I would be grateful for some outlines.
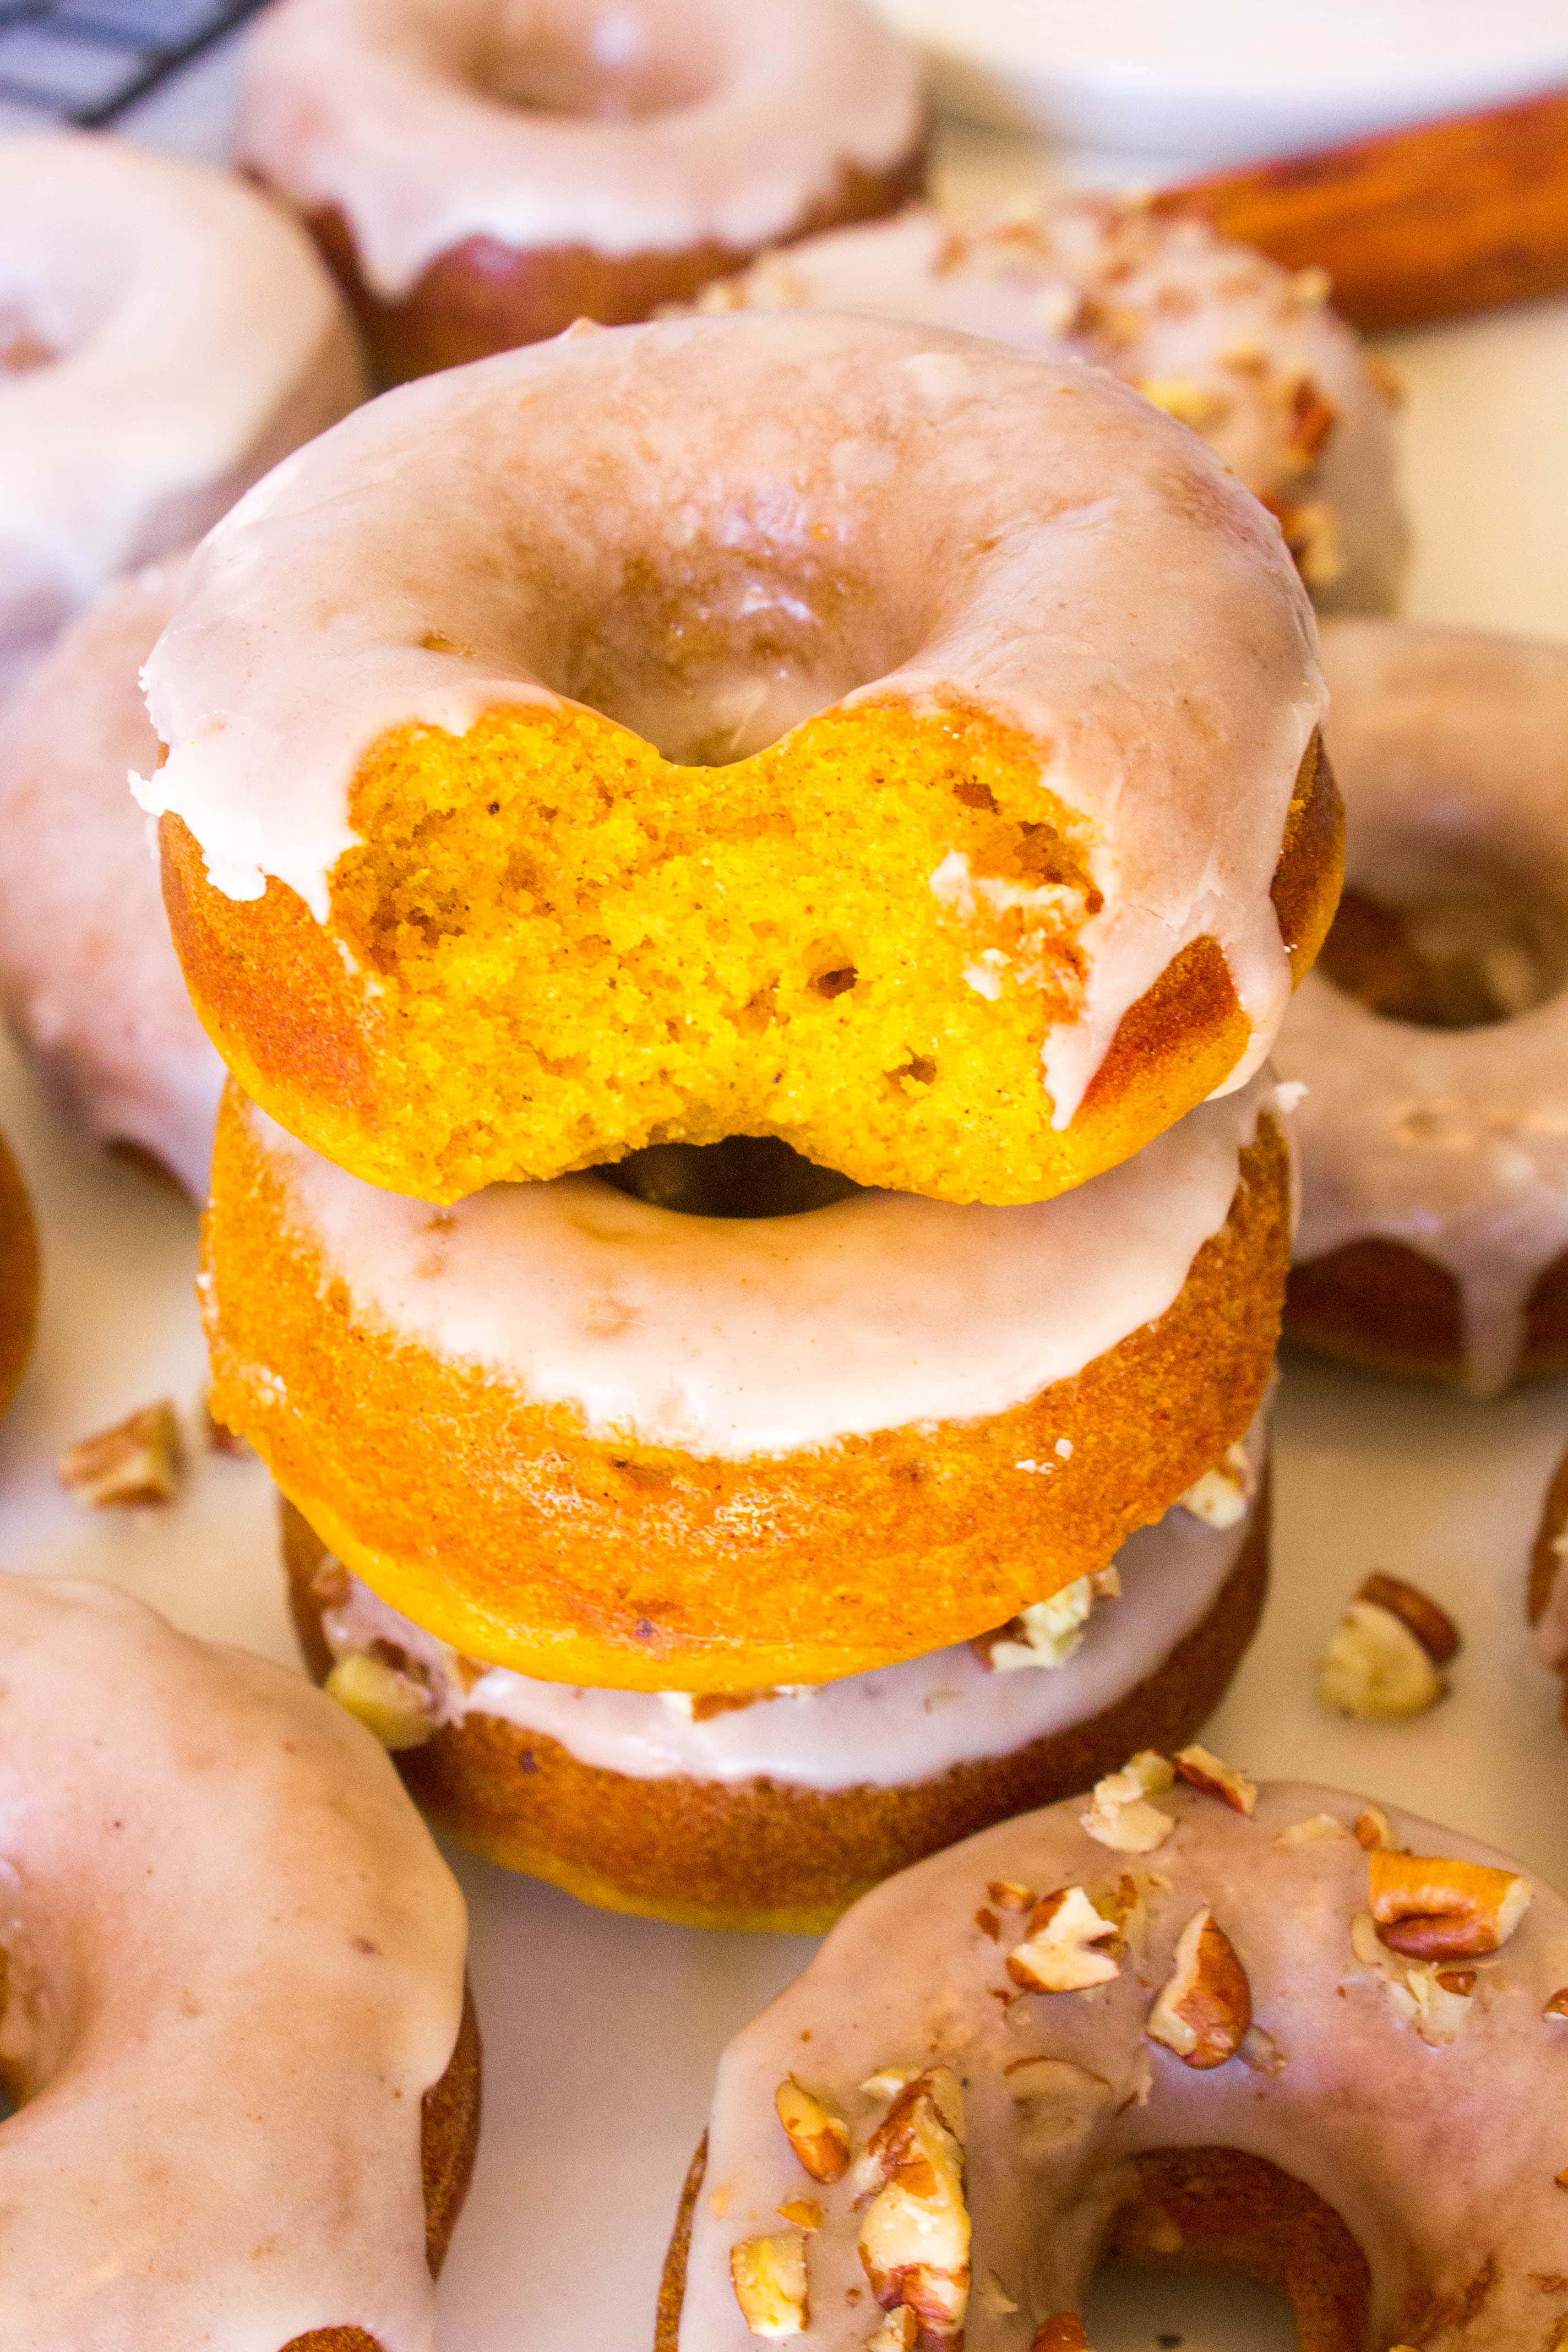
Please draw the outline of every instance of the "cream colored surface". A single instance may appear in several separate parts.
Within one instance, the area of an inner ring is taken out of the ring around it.
[[[1544,1877],[1568,1888],[1568,1752],[1557,1715],[1562,1685],[1533,1657],[1523,1623],[1523,1560],[1568,1415],[1563,1383],[1482,1407],[1305,1362],[1289,1367],[1278,1413],[1278,1571],[1261,1637],[1206,1737],[1219,1751],[1272,1773],[1362,1788],[1501,1843]],[[439,2352],[517,2352],[519,2313],[527,2312],[529,2352],[582,2352],[585,2343],[642,2352],[650,2339],[656,2279],[681,2178],[706,2114],[718,2053],[810,1957],[804,1939],[714,1937],[590,1912],[563,1895],[458,1858],[470,1905],[477,1997],[486,2017],[522,2014],[526,2029],[489,2035],[485,2126],[474,2189],[437,2296]],[[52,1485],[53,1451],[166,1387],[191,1400],[200,1393],[194,1216],[71,1141],[0,1044],[0,1118],[21,1147],[43,1215],[49,1273],[41,1349],[16,1408],[0,1428],[0,1542],[16,1566],[106,1575],[157,1600],[195,1630],[292,1655],[281,1600],[271,1487],[258,1464],[209,1457],[173,1514],[81,1516]],[[1408,608],[1419,617],[1568,636],[1568,441],[1560,424],[1568,349],[1568,304],[1435,330],[1396,347],[1410,398],[1399,424],[1417,545]],[[1418,1721],[1389,1728],[1326,1717],[1313,1698],[1311,1665],[1351,1591],[1374,1568],[1415,1580],[1450,1609],[1467,1637],[1450,1699]],[[1098,2284],[1090,2318],[1095,2352],[1146,2352],[1157,2332],[1182,2334],[1192,2352],[1294,2352],[1294,2331],[1266,2301],[1243,2289],[1135,2277]],[[157,106],[166,135],[213,143],[215,62]],[[988,200],[1038,169],[1028,152],[986,142]],[[963,140],[961,179],[974,186],[978,142]]]
[[[242,1112],[282,1188],[287,1219],[367,1323],[457,1364],[479,1366],[524,1401],[573,1405],[596,1438],[623,1434],[721,1460],[783,1454],[910,1423],[996,1415],[1069,1377],[1174,1303],[1200,1246],[1224,1225],[1236,1192],[1239,1155],[1277,1098],[1267,1071],[1238,1093],[1200,1107],[1131,1160],[1049,1202],[999,1208],[869,1191],[804,1215],[757,1220],[698,1218],[641,1202],[592,1173],[537,1184],[495,1185],[442,1212],[351,1177],[247,1103]],[[275,1367],[257,1362],[244,1375],[274,1395],[284,1384]],[[1049,1475],[1031,1461],[1016,1475]]]
[[[0,369],[0,645],[45,637],[110,578],[196,538],[276,459],[346,413],[363,394],[362,366],[342,305],[306,238],[279,211],[227,175],[149,153],[103,135],[0,136],[0,346],[42,352],[40,363]]]
[[[428,264],[466,239],[480,236],[522,250],[583,247],[616,257],[718,242],[747,252],[784,233],[854,165],[874,173],[899,163],[919,137],[921,100],[913,54],[855,0],[638,0],[610,10],[584,0],[534,0],[509,10],[497,0],[291,0],[269,12],[251,37],[237,131],[238,153],[304,211],[337,206],[348,218],[367,282],[388,299],[406,294]]]
[[[0,2135],[0,2340],[36,2352],[119,2352],[153,2345],[269,2352],[316,2327],[359,2326],[388,2352],[427,2352],[433,2340],[420,2157],[420,2102],[452,2054],[461,2010],[466,1924],[461,1898],[374,1740],[267,1660],[199,1645],[111,1588],[0,1578],[0,1935],[7,1962],[0,2053],[22,2103]]]
[[[197,1201],[204,1197],[224,1067],[193,1012],[168,931],[149,825],[130,794],[129,771],[155,764],[158,751],[139,686],[139,669],[173,607],[180,565],[174,560],[117,585],[72,625],[4,705],[0,731],[0,1007],[65,1109],[102,1145],[132,1144],[157,1159]]]
[[[1278,1045],[1279,1075],[1306,1086],[1297,1114],[1303,1201],[1296,1257],[1305,1263],[1366,1236],[1399,1241],[1447,1269],[1458,1282],[1467,1383],[1478,1394],[1496,1393],[1512,1377],[1533,1285],[1568,1244],[1568,1000],[1560,995],[1505,1022],[1464,1032],[1432,1030],[1379,1017],[1314,971],[1294,998]],[[1333,700],[1327,740],[1347,805],[1347,878],[1391,904],[1474,878],[1537,888],[1568,907],[1568,650],[1548,644],[1392,623],[1354,622],[1326,630],[1322,655]]]
[[[815,709],[895,697],[931,709],[973,701],[1038,746],[1042,784],[1086,821],[1085,859],[1103,904],[1074,930],[1088,966],[1077,1015],[1047,1032],[1041,1068],[1058,1127],[1068,1125],[1125,1013],[1191,940],[1211,935],[1224,951],[1253,1036],[1227,1084],[1241,1084],[1265,1058],[1290,990],[1270,893],[1292,789],[1322,705],[1307,602],[1275,529],[1196,438],[1097,370],[1021,358],[941,330],[814,313],[742,314],[567,336],[403,387],[279,469],[209,535],[146,671],[150,707],[169,761],[136,788],[144,808],[179,813],[201,844],[216,887],[247,899],[275,875],[327,919],[331,866],[353,839],[348,800],[358,757],[390,726],[416,719],[462,731],[489,707],[586,693],[594,648],[610,716],[689,759],[725,715],[742,757]],[[616,635],[626,576],[640,562],[700,587],[728,643],[723,660],[672,674],[635,631]],[[780,654],[761,708],[742,668],[763,613]],[[826,548],[861,592],[820,614],[812,604]]]

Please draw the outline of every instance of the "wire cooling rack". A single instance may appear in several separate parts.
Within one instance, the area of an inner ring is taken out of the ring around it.
[[[0,128],[50,121],[93,128],[106,123],[256,10],[261,0],[0,0]]]

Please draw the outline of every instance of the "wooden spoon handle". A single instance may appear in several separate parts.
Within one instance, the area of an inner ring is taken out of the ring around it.
[[[1568,291],[1568,89],[1530,101],[1379,136],[1326,152],[1203,178],[1160,194],[1157,210],[1200,215],[1226,235],[1258,247],[1289,268],[1321,266],[1332,277],[1334,308],[1359,328],[1371,331],[1406,326]]]

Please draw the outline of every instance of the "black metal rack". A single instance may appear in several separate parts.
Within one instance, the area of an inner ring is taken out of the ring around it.
[[[84,127],[103,126],[257,10],[262,0],[0,0],[0,110],[15,121],[31,117]]]

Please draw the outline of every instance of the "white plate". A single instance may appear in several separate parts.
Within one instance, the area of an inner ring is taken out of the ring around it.
[[[1552,0],[1114,0],[1114,5],[1085,5],[1082,0],[878,0],[883,13],[927,50],[942,102],[975,121],[1147,156],[1185,153],[1206,165],[1319,148],[1370,131],[1502,101],[1568,81],[1568,11]]]
[[[1525,1550],[1547,1475],[1568,1430],[1568,1392],[1557,1385],[1482,1408],[1307,1366],[1289,1368],[1279,1408],[1277,1577],[1262,1634],[1210,1732],[1215,1746],[1261,1774],[1304,1774],[1384,1796],[1490,1838],[1568,1889],[1568,1746],[1556,1717],[1558,1689],[1530,1655],[1521,1620]],[[614,1918],[459,1856],[473,1921],[473,1967],[487,2047],[485,2126],[473,2192],[440,2291],[440,2352],[647,2352],[659,2263],[684,2167],[702,2123],[714,2062],[727,2037],[797,1970],[811,1948],[800,1939],[727,1937]],[[164,1513],[84,1515],[56,1489],[51,1463],[64,1444],[164,1392],[193,1409],[204,1386],[195,1303],[195,1219],[182,1204],[92,1156],[58,1127],[13,1056],[0,1045],[0,1119],[27,1169],[43,1224],[47,1286],[41,1343],[18,1402],[0,1430],[0,1565],[100,1576],[139,1591],[191,1629],[289,1657],[268,1483],[257,1464],[205,1456],[179,1506]],[[1418,615],[1568,635],[1568,437],[1561,425],[1561,387],[1568,370],[1568,304],[1408,337],[1394,348],[1411,385],[1405,433],[1420,549],[1409,606]],[[1422,1723],[1355,1728],[1322,1717],[1311,1698],[1310,1664],[1346,1593],[1374,1566],[1416,1580],[1449,1606],[1467,1636],[1452,1700]],[[1286,2352],[1294,2334],[1268,2299],[1205,2284],[1138,2280],[1100,2292],[1092,2335],[1099,2352],[1152,2352],[1157,2334],[1181,2336],[1187,2352]]]

